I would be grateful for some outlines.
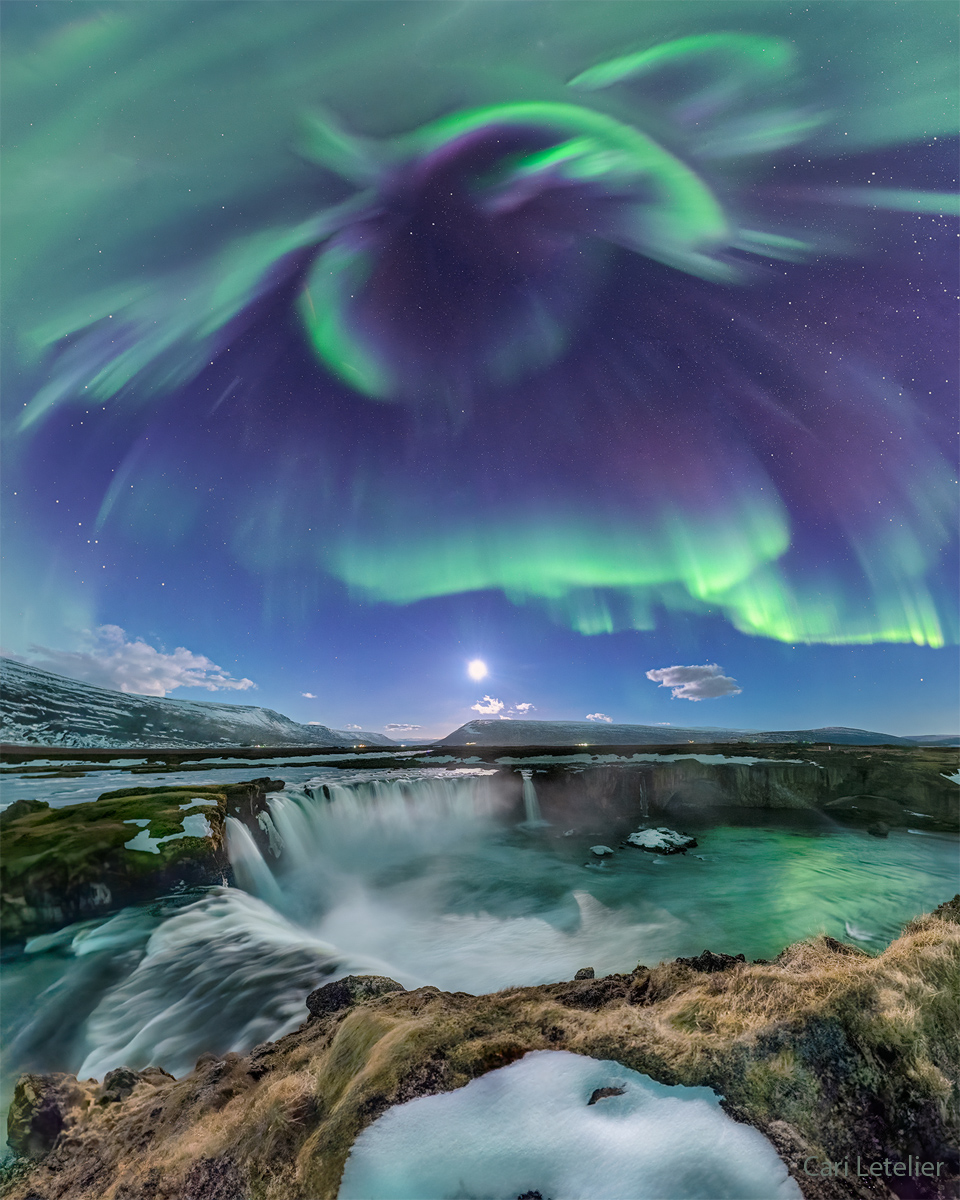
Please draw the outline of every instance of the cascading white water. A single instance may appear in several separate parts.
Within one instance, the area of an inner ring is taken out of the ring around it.
[[[270,796],[270,824],[281,853],[261,855],[252,837],[230,839],[237,881],[326,944],[344,948],[409,987],[429,982],[441,987],[480,993],[510,985],[522,970],[525,980],[544,981],[570,975],[587,960],[615,969],[626,947],[658,939],[674,923],[668,918],[641,924],[623,920],[585,891],[560,891],[551,904],[549,882],[544,902],[532,913],[529,898],[532,867],[527,844],[512,841],[508,826],[495,819],[510,812],[495,771],[370,780],[345,784],[314,781]],[[529,771],[524,779],[526,820],[519,827],[524,832],[545,827]]]
[[[522,827],[528,829],[543,828],[550,824],[542,818],[535,786],[533,782],[531,770],[526,769],[521,771],[521,775],[523,782],[523,799],[525,811],[525,819]]]
[[[157,1064],[180,1074],[204,1051],[245,1050],[300,1023],[308,991],[344,974],[385,973],[409,988],[425,984],[475,993],[570,978],[580,966],[593,966],[599,975],[701,951],[704,945],[766,957],[820,927],[843,939],[845,920],[870,933],[879,948],[909,915],[927,907],[954,882],[954,844],[931,837],[880,840],[837,829],[828,837],[798,838],[789,832],[714,828],[701,841],[702,854],[661,858],[630,849],[615,853],[603,874],[586,868],[590,844],[609,837],[586,808],[576,838],[544,825],[531,775],[523,779],[525,821],[516,825],[513,788],[503,787],[504,771],[413,769],[373,774],[330,769],[271,796],[259,822],[263,839],[231,819],[227,835],[236,886],[207,889],[138,907],[40,939],[18,967],[4,966],[6,995],[18,976],[34,984],[18,993],[29,1001],[4,1005],[7,1012],[19,1011],[9,1056],[11,1070],[66,1070],[99,1077],[114,1066]]]
[[[264,860],[251,833],[241,821],[233,817],[226,817],[227,849],[236,882],[240,888],[262,899],[279,909],[283,906],[282,892],[267,864]]]

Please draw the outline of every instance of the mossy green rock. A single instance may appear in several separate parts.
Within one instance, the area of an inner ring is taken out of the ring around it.
[[[207,885],[227,881],[230,869],[224,841],[227,815],[241,818],[261,840],[256,818],[265,808],[266,793],[282,788],[282,781],[259,779],[241,784],[136,788],[107,792],[96,801],[53,809],[43,804],[14,805],[3,814],[0,877],[0,929],[6,939],[28,937],[162,895],[178,887]],[[205,822],[186,822],[188,817],[203,817]],[[198,823],[203,832],[196,837]]]

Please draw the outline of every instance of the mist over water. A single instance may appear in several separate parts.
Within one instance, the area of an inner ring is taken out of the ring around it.
[[[617,846],[610,825],[586,810],[573,830],[529,817],[536,801],[537,772],[506,789],[501,771],[465,768],[355,772],[337,781],[329,770],[270,797],[270,818],[260,821],[271,847],[262,853],[246,827],[231,819],[227,838],[237,886],[208,889],[123,911],[104,921],[85,923],[33,941],[4,971],[7,1079],[26,1068],[67,1070],[98,1078],[113,1067],[159,1065],[178,1075],[188,1071],[202,1052],[245,1051],[302,1023],[306,993],[323,983],[350,973],[385,973],[410,988],[426,984],[478,994],[501,988],[570,979],[581,966],[593,966],[599,975],[709,949],[770,959],[791,941],[823,931],[877,953],[910,917],[941,902],[955,884],[955,839],[895,831],[885,841],[833,825],[813,828],[768,815],[763,824],[696,827],[699,848],[685,855],[661,856],[623,847],[601,864],[588,851],[600,839]]]

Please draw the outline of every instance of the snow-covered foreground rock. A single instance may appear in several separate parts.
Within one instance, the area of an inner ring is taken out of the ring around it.
[[[696,839],[664,827],[650,829],[643,829],[630,834],[626,840],[629,844],[648,851],[666,854],[681,853],[698,845]]]
[[[721,1111],[718,1098],[709,1088],[668,1087],[617,1063],[559,1051],[537,1051],[515,1063],[482,1076],[456,1092],[420,1098],[390,1110],[360,1135],[346,1164],[338,1200],[441,1200],[453,1196],[467,1200],[511,1200],[530,1192],[560,1200],[800,1200],[803,1196],[769,1141],[751,1127],[735,1122]]]

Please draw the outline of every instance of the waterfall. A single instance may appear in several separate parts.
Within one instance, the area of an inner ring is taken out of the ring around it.
[[[446,772],[430,777],[421,774],[337,782],[314,780],[300,786],[294,785],[269,797],[269,825],[278,851],[264,858],[249,830],[234,818],[228,819],[228,850],[238,885],[279,911],[299,919],[327,908],[343,892],[348,877],[391,868],[416,856],[456,851],[466,833],[485,830],[503,801],[493,778],[495,771],[478,771],[465,774]],[[540,821],[534,795],[535,820]]]
[[[260,898],[275,908],[282,908],[282,892],[269,867],[263,858],[251,833],[241,821],[233,817],[226,817],[226,832],[228,853],[237,883],[245,891]]]
[[[523,797],[525,812],[525,820],[520,827],[530,829],[546,827],[550,824],[542,818],[535,786],[532,779],[532,770],[526,769],[521,771],[523,782]]]
[[[642,777],[639,783],[639,797],[640,801],[641,817],[646,820],[649,816],[649,807],[647,793]]]

